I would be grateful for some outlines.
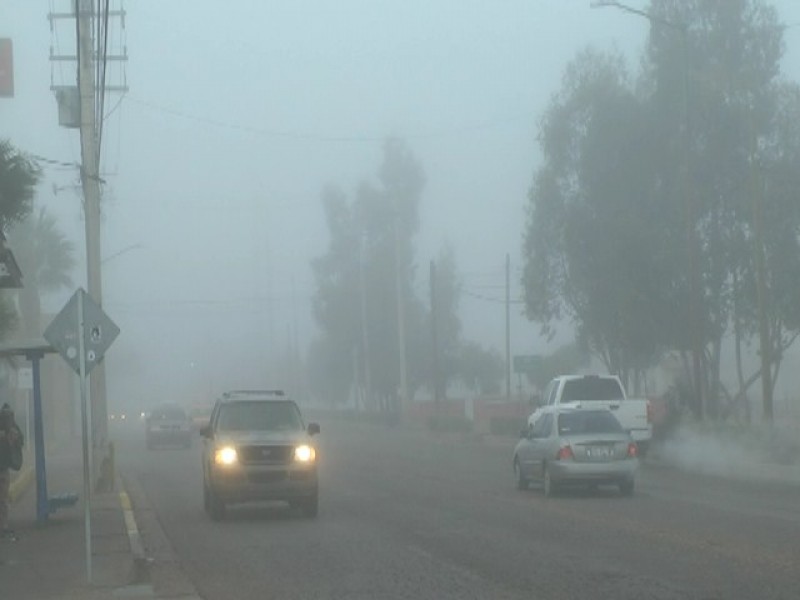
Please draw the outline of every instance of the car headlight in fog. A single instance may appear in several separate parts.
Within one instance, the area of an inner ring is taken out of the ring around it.
[[[226,446],[216,450],[215,455],[215,463],[221,465],[232,465],[238,461],[238,457],[236,449],[230,446]]]
[[[314,448],[308,445],[300,445],[295,448],[294,455],[295,460],[299,462],[309,463],[315,461],[316,453]]]

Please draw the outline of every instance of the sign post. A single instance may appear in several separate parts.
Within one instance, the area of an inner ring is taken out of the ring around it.
[[[87,398],[86,387],[86,377],[93,367],[101,361],[106,351],[119,334],[120,330],[81,287],[76,292],[44,332],[45,339],[60,353],[62,357],[78,375],[80,385],[82,428],[85,537],[87,580],[92,583],[91,506],[91,445],[92,441],[91,422],[91,408]]]
[[[32,395],[34,383],[33,372],[32,367],[19,367],[17,370],[17,388],[22,391],[26,391],[25,398],[25,440],[31,440],[31,413]]]
[[[77,297],[78,348],[79,364],[78,372],[80,387],[82,424],[82,438],[84,493],[84,513],[85,529],[87,582],[92,583],[91,536],[91,454],[90,450],[92,438],[90,410],[91,410],[86,394],[86,361],[84,335],[85,327],[83,301],[83,295],[78,292]]]

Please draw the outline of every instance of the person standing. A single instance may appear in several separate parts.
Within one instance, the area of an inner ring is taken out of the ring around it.
[[[0,539],[10,541],[16,541],[16,536],[14,532],[9,526],[10,483],[11,477],[10,470],[20,470],[22,463],[22,457],[23,435],[14,418],[14,413],[6,402],[0,409]]]

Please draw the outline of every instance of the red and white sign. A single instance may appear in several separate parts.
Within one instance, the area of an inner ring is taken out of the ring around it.
[[[7,38],[0,38],[0,97],[14,97],[13,54],[12,40]]]

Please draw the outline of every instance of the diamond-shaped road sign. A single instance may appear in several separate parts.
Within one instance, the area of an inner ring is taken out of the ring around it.
[[[78,311],[78,299],[81,295],[83,313],[83,330],[85,361],[85,373],[88,374],[95,365],[99,363],[107,350],[121,331],[116,325],[81,287],[75,293],[50,324],[44,332],[44,337],[61,355],[76,373],[80,374],[79,335],[81,335]]]

